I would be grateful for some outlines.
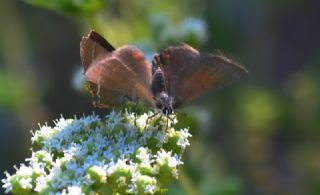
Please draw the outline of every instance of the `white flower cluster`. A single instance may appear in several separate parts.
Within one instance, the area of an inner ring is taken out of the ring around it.
[[[20,194],[114,194],[160,194],[166,191],[165,186],[177,178],[177,167],[182,164],[181,157],[184,150],[189,144],[188,138],[191,136],[186,129],[176,130],[171,126],[177,122],[160,115],[151,117],[154,113],[139,115],[127,112],[113,112],[101,120],[96,114],[78,119],[66,119],[62,117],[56,121],[54,128],[46,125],[33,133],[32,142],[39,146],[39,150],[32,152],[31,158],[26,159],[27,163],[16,167],[16,173],[12,175],[6,172],[6,178],[2,180],[7,193]]]

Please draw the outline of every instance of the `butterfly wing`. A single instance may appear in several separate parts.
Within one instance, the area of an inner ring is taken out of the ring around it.
[[[168,92],[173,99],[173,107],[178,107],[182,104],[189,102],[209,91],[211,91],[221,87],[236,80],[248,72],[246,69],[220,54],[202,54],[188,45],[184,44],[176,47],[170,47],[161,52],[159,56],[160,62],[159,64],[165,75]]]
[[[121,63],[118,59],[114,57],[110,57],[97,63],[89,68],[85,73],[86,78],[90,83],[91,87],[90,87],[92,94],[100,99],[103,106],[109,107],[116,106],[122,104],[127,100],[136,101],[141,100],[149,106],[153,106],[153,100],[149,88],[139,77],[136,73],[131,70],[125,65]]]
[[[91,94],[99,99],[98,106],[107,107],[113,107],[122,104],[128,100],[136,101],[141,100],[146,104],[150,106],[154,106],[154,102],[149,88],[151,80],[151,67],[145,59],[143,53],[137,48],[133,46],[124,46],[116,50],[105,40],[99,35],[99,37],[91,32],[88,36],[83,38],[81,42],[81,56],[85,72],[85,76],[89,83],[88,87]]]
[[[179,83],[181,82],[181,78],[185,73],[189,69],[193,67],[200,60],[198,51],[187,45],[183,43],[183,45],[169,47],[161,51],[159,55],[155,55],[153,59],[153,63],[155,66],[159,66],[165,75],[165,81],[166,87],[170,96],[173,97],[175,94],[178,87],[179,89]]]
[[[94,31],[91,31],[88,35],[83,37],[80,43],[80,54],[83,66],[85,71],[95,62],[108,56],[110,53],[116,49],[100,35]]]
[[[151,76],[152,71],[152,67],[151,66],[146,60],[143,53],[137,47],[128,45],[120,48],[115,51],[115,52],[111,55],[116,58],[123,64],[135,73],[144,84],[149,88],[151,84],[151,80],[152,74]]]

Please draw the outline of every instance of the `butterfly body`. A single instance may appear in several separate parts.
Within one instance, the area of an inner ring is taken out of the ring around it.
[[[166,91],[165,77],[163,72],[160,67],[158,67],[153,74],[151,86],[152,93],[155,97],[156,96],[161,93],[161,92]]]
[[[168,94],[165,82],[165,77],[163,72],[159,66],[155,71],[152,78],[151,91],[152,91],[153,97],[156,103],[156,107],[162,111],[164,115],[170,115],[172,112],[173,111],[172,100],[170,96]]]
[[[215,90],[238,79],[242,76],[247,73],[247,70],[230,59],[220,54],[204,54],[199,52],[187,44],[169,47],[154,55],[152,63],[155,70],[152,75],[152,67],[146,60],[143,53],[136,46],[126,45],[119,48],[115,48],[101,36],[97,32],[91,31],[88,36],[83,37],[80,43],[80,52],[84,70],[84,74],[89,84],[88,88],[92,95],[97,98],[99,107],[112,107],[120,105],[127,101],[141,101],[147,106],[160,109],[166,115],[170,115],[174,109],[179,107],[203,95],[209,91]]]

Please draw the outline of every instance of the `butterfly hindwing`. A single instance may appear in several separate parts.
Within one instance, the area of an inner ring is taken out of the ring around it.
[[[151,77],[152,69],[151,65],[147,62],[144,56],[143,52],[136,47],[134,46],[128,45],[119,48],[114,52],[112,56],[116,57],[121,63],[125,65],[136,74],[139,78],[141,80],[149,87],[151,83]]]
[[[81,56],[85,72],[85,76],[89,83],[88,87],[90,92],[98,99],[99,104],[105,107],[113,107],[122,104],[128,100],[136,101],[140,100],[150,106],[154,106],[154,102],[150,91],[151,67],[146,61],[142,52],[137,48],[133,46],[124,46],[116,50],[104,39],[100,35],[96,36],[96,34],[93,30],[88,36],[83,38],[80,45],[81,47]]]

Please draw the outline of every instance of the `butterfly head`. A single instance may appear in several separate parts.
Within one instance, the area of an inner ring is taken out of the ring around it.
[[[172,99],[173,98],[169,97],[169,95],[164,91],[160,93],[156,99],[158,107],[163,113],[164,114],[167,116],[173,113]]]

